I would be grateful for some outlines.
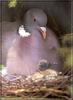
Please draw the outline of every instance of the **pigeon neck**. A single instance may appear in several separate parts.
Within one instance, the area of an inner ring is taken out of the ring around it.
[[[33,24],[29,25],[26,25],[25,23],[24,28],[26,31],[31,33],[33,30],[36,30],[40,28],[40,26],[38,25]]]

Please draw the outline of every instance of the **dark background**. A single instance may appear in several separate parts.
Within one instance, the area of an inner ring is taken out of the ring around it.
[[[72,17],[73,13],[72,12],[72,4],[73,2],[70,0],[17,0],[17,6],[14,8],[10,8],[9,10],[8,6],[8,2],[7,1],[9,0],[0,0],[0,9],[1,7],[0,12],[0,21],[17,21],[15,20],[19,21],[23,21],[21,20],[26,10],[28,10],[30,8],[34,8],[34,7],[38,8],[42,8],[47,14],[48,18],[48,26],[52,28],[52,29],[56,31],[60,34],[67,32],[68,34],[68,32],[70,33],[72,29],[71,30],[72,20],[73,22]]]

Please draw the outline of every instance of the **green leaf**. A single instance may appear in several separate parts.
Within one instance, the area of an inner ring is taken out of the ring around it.
[[[17,1],[15,0],[9,0],[9,5],[8,3],[9,8],[16,7],[17,3]]]

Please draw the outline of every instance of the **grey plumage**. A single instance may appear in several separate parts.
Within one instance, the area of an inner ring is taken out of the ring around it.
[[[39,61],[44,60],[45,60],[49,63],[51,63],[51,68],[56,69],[54,70],[60,71],[61,69],[59,56],[56,50],[58,47],[59,49],[59,43],[57,39],[57,37],[56,37],[54,32],[48,28],[46,26],[47,22],[47,17],[43,10],[39,9],[31,9],[27,11],[25,15],[23,23],[24,27],[24,28],[28,33],[29,31],[31,35],[27,37],[21,37],[19,36],[15,41],[11,48],[9,49],[7,59],[7,70],[9,74],[19,74],[26,75],[26,76],[34,73],[39,70],[39,65],[38,67]],[[40,32],[40,27],[46,27],[46,34],[47,34],[46,38],[44,40],[43,38],[41,30]]]

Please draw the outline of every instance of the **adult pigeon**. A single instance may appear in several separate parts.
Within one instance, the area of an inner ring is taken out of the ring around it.
[[[52,69],[59,71],[61,70],[60,64],[60,60],[56,49],[59,48],[59,43],[56,36],[55,37],[55,33],[46,26],[47,22],[47,17],[45,13],[42,9],[35,8],[31,8],[33,9],[28,10],[25,15],[24,18],[23,23],[24,24],[20,26],[18,30],[19,37],[15,40],[13,45],[12,46],[9,50],[8,52],[7,61],[6,65],[8,74],[18,74],[27,76],[32,74],[39,70],[39,63],[45,61],[49,64],[50,64]],[[46,67],[45,65],[44,67]]]

